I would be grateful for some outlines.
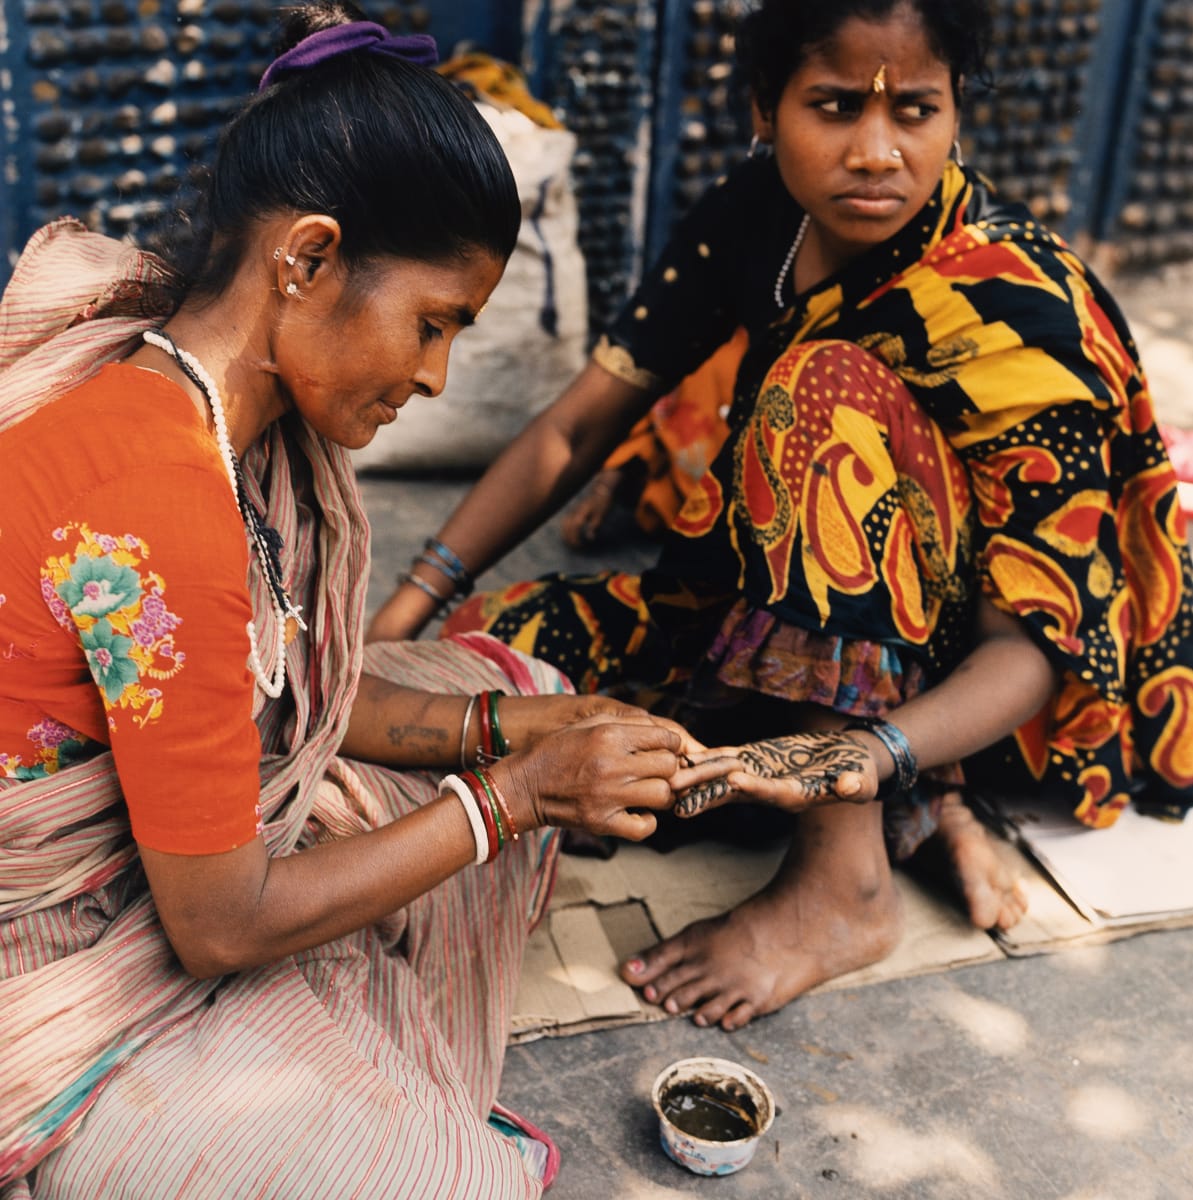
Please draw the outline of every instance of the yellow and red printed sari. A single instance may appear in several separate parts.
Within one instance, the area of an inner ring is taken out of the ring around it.
[[[1193,575],[1176,485],[1131,336],[1111,297],[1078,257],[1020,206],[1000,205],[981,178],[950,163],[935,196],[901,232],[780,311],[770,301],[776,267],[801,216],[768,163],[745,163],[695,207],[596,352],[597,361],[626,379],[666,389],[742,323],[751,339],[736,380],[727,441],[676,517],[656,567],[639,579],[616,575],[535,585],[473,602],[455,625],[478,624],[539,655],[567,647],[559,662],[585,686],[605,686],[618,672],[660,680],[712,671],[721,683],[855,712],[893,707],[953,667],[969,649],[975,588],[1021,619],[1063,675],[1056,702],[988,755],[997,787],[1035,789],[1068,805],[1086,825],[1108,826],[1131,800],[1147,811],[1183,815],[1193,801]]]

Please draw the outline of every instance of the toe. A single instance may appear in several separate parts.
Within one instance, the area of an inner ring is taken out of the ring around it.
[[[623,980],[632,986],[641,987],[656,982],[662,974],[682,961],[682,951],[676,939],[669,939],[627,960],[622,964],[620,973]]]
[[[706,999],[696,1007],[693,1003],[694,1010],[692,1016],[694,1023],[702,1027],[714,1026],[721,1023],[727,1012],[731,1011],[735,1006],[743,1002],[739,994],[728,992],[720,992]]]
[[[753,1005],[747,1001],[742,1001],[734,1006],[725,1014],[720,1023],[723,1029],[731,1032],[745,1027],[757,1014]]]
[[[1010,929],[1021,920],[1028,910],[1028,899],[1026,889],[1022,881],[1017,881],[1007,893],[999,918],[998,929],[1005,931]]]
[[[715,1023],[727,1005],[718,999],[721,993],[712,982],[702,978],[694,978],[677,985],[668,996],[665,1006],[671,1013],[692,1012],[698,1008],[705,1012],[707,1023]],[[716,1008],[716,1015],[708,1020],[709,1010]]]
[[[687,1011],[707,996],[708,991],[702,982],[697,970],[692,964],[684,963],[675,969],[665,973],[656,980],[651,989],[657,993],[654,1002],[660,1003],[669,1013],[676,1014]]]

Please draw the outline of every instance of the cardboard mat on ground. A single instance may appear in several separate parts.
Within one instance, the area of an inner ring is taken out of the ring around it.
[[[898,871],[895,877],[903,904],[905,927],[901,943],[887,960],[822,985],[822,990],[845,988],[1104,941],[1150,930],[1193,925],[1193,820],[1178,825],[1128,813],[1110,830],[1088,831],[1067,817],[1046,818],[1028,805],[999,805],[999,822],[1010,838],[997,838],[997,850],[1026,883],[1029,913],[1010,933],[993,936],[973,928],[956,900]],[[622,960],[696,920],[724,912],[757,891],[778,867],[784,848],[750,849],[703,841],[660,853],[648,847],[623,843],[609,861],[563,855],[549,910],[530,940],[514,1011],[511,1041],[518,1042],[665,1019],[668,1015],[622,982],[616,970]]]

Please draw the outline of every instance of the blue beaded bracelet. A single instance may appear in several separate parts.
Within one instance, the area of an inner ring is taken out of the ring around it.
[[[462,598],[469,596],[474,588],[474,579],[456,553],[438,539],[429,536],[424,543],[424,553],[419,559],[444,573],[454,584],[454,594]]]
[[[876,717],[856,717],[845,726],[845,730],[864,730],[871,733],[881,741],[891,756],[894,764],[894,773],[880,784],[875,799],[884,800],[898,794],[909,792],[918,779],[918,764],[907,738],[899,728],[882,718]]]

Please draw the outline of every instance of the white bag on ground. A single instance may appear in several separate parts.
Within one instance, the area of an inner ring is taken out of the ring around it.
[[[391,424],[381,427],[370,445],[352,453],[357,470],[402,470],[475,469],[488,464],[537,411],[553,400],[584,364],[587,354],[587,302],[585,265],[577,240],[577,206],[569,174],[576,143],[575,135],[563,129],[546,129],[519,112],[479,100],[476,106],[494,130],[510,161],[522,205],[522,222],[516,246],[500,282],[475,325],[458,333],[451,347],[446,388],[438,398],[413,397]]]

